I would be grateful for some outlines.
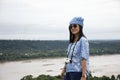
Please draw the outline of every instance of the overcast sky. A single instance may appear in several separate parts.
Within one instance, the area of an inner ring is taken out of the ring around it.
[[[120,1],[118,0],[0,0],[0,39],[16,39],[35,40],[68,40],[69,38],[69,34],[68,30],[69,22],[73,17],[78,16],[82,16],[84,19],[84,33],[87,37],[87,38],[91,40],[98,39],[120,39]]]

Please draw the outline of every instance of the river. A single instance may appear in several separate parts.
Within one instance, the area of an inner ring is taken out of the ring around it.
[[[60,75],[61,69],[63,67],[65,58],[54,58],[50,59],[33,59],[29,60],[13,61],[0,63],[0,80],[20,80],[23,76],[28,75],[34,75],[32,76],[37,77],[39,75],[44,74],[53,76],[58,75]],[[120,74],[120,55],[104,55],[100,56],[90,56],[90,69],[91,71],[93,76],[104,76],[102,75],[111,76],[112,74],[116,75]]]

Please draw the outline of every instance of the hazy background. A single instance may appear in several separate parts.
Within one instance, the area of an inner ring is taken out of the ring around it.
[[[120,39],[120,0],[0,0],[0,39],[16,39],[35,40],[67,40],[69,39],[69,35],[68,28],[69,22],[73,17],[77,16],[81,16],[85,19],[84,24],[84,32],[88,39],[106,39],[104,40],[113,39]]]

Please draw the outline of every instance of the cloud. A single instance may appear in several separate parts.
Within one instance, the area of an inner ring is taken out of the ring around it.
[[[0,3],[0,39],[7,39],[11,38],[14,39],[39,39],[47,39],[47,35],[48,35],[48,39],[69,39],[65,36],[68,36],[69,38],[68,29],[69,21],[75,16],[81,16],[85,18],[85,20],[84,25],[85,23],[84,30],[86,34],[87,34],[90,39],[94,39],[98,38],[105,39],[101,37],[100,38],[100,34],[107,34],[112,35],[112,33],[116,35],[117,34],[119,35],[114,39],[120,39],[120,25],[119,20],[120,22],[120,15],[119,17],[120,12],[119,8],[120,8],[118,1],[108,0],[97,0],[99,1],[94,0],[90,1],[91,0],[70,0],[72,1],[64,0],[39,0],[1,0]],[[66,35],[64,36],[58,37],[58,35]],[[39,38],[35,38],[35,36],[37,37],[41,37]],[[22,37],[17,37],[20,36]],[[27,36],[28,34],[28,38]]]

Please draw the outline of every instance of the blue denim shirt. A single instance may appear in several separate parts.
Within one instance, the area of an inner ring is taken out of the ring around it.
[[[84,58],[85,60],[86,58],[86,73],[88,76],[89,72],[89,44],[87,39],[83,37],[81,37],[81,39],[79,41],[72,43],[69,44],[67,51],[68,58],[71,58],[73,52],[72,63],[66,64],[66,72],[82,72],[81,60]],[[73,49],[73,47],[74,48],[74,52]],[[75,49],[74,47],[75,46]]]

